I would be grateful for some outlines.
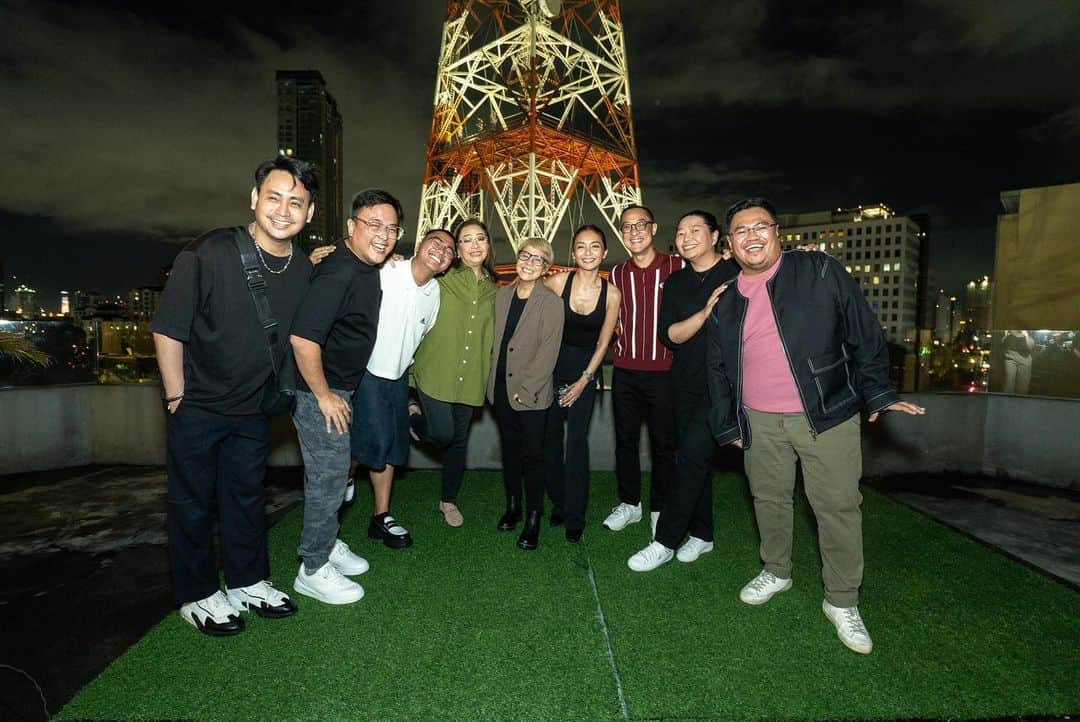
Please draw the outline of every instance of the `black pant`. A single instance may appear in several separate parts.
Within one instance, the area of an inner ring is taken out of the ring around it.
[[[635,505],[641,502],[641,473],[639,457],[640,426],[643,421],[647,424],[652,460],[650,511],[662,511],[667,491],[674,482],[676,468],[675,447],[675,426],[670,373],[665,371],[636,371],[614,368],[612,386],[613,409],[616,438],[616,473],[620,502]]]
[[[212,554],[213,521],[210,501],[217,496],[219,529],[227,587],[248,586],[269,577],[266,537],[264,482],[270,437],[268,419],[263,416],[228,417],[186,407],[182,402],[175,414],[166,414],[168,488],[167,493],[167,531],[172,571],[174,601],[178,604],[204,599],[220,589],[217,565]]]
[[[544,445],[545,469],[550,496],[554,504],[562,510],[567,529],[584,530],[589,487],[589,456],[588,433],[596,396],[596,383],[590,383],[575,403],[567,409],[560,406],[557,397],[547,411],[546,438]],[[577,379],[556,379],[556,387]],[[564,418],[566,420],[564,445]]]
[[[543,511],[544,481],[545,477],[543,451],[546,409],[523,411],[515,410],[510,406],[506,390],[505,376],[500,375],[495,382],[495,398],[494,409],[500,435],[504,484],[508,497],[520,497],[523,479],[525,488],[526,511]]]
[[[704,394],[699,396],[676,394],[676,409],[679,445],[676,480],[669,492],[657,525],[656,540],[668,548],[676,548],[687,533],[705,541],[713,541],[712,480],[712,463],[716,448],[708,426],[708,403]]]
[[[460,488],[466,461],[469,428],[475,411],[474,407],[465,404],[440,401],[417,389],[422,414],[410,416],[411,427],[423,441],[443,451],[443,459],[441,493],[441,502],[454,502]]]

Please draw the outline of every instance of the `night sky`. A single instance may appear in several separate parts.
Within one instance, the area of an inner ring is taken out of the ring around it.
[[[744,195],[768,195],[783,213],[887,202],[898,212],[931,214],[934,283],[956,293],[966,279],[991,273],[1001,190],[1080,181],[1080,10],[1072,0],[980,3],[956,0],[893,3],[889,9],[845,8],[842,3],[737,1],[635,0],[622,3],[644,200],[657,212],[663,241],[680,212],[697,207],[718,211]],[[211,227],[247,222],[253,166],[276,152],[276,69],[321,70],[344,116],[345,200],[362,187],[383,186],[403,199],[408,227],[415,225],[443,15],[440,2],[327,3],[250,5],[188,3],[149,12],[142,1],[104,3],[0,0],[0,131],[8,149],[0,166],[0,253],[10,291],[13,276],[39,289],[39,303],[54,308],[60,288],[121,293],[134,286],[154,284],[183,242]]]

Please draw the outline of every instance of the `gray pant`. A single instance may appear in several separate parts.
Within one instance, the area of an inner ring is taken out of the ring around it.
[[[298,550],[306,572],[311,574],[326,564],[337,538],[339,523],[337,513],[343,501],[350,463],[350,433],[339,434],[336,430],[326,432],[326,422],[313,393],[297,390],[293,418],[304,462],[304,492],[305,500],[303,524]],[[330,390],[351,404],[351,392],[331,388]]]
[[[790,578],[792,570],[793,500],[797,460],[802,464],[805,491],[817,521],[825,596],[829,603],[838,607],[856,606],[863,573],[863,555],[859,483],[862,472],[860,437],[860,418],[858,414],[836,426],[813,437],[804,414],[765,413],[747,409],[753,440],[743,459],[750,483],[761,542],[760,551],[764,569],[780,578]]]

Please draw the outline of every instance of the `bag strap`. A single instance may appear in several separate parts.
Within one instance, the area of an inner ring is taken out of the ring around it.
[[[240,228],[234,228],[233,239],[240,256],[246,284],[253,299],[258,317],[267,339],[271,364],[275,377],[279,377],[279,372],[275,349],[278,345],[279,339],[278,330],[279,324],[273,316],[269,300],[265,294],[266,282],[261,273],[256,255],[255,242]]]

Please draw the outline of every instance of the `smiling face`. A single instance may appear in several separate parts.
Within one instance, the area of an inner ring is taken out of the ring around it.
[[[458,252],[463,264],[475,270],[484,266],[490,252],[490,243],[487,234],[482,226],[475,224],[465,224],[458,231]]]
[[[740,211],[733,216],[730,223],[729,239],[734,257],[746,275],[757,275],[771,268],[779,258],[781,254],[778,230],[775,220],[765,208],[751,207]],[[755,233],[754,228],[762,229]]]
[[[397,243],[397,236],[387,230],[387,226],[397,226],[400,222],[395,208],[388,204],[379,204],[373,206],[365,207],[358,210],[355,217],[348,220],[347,225],[349,236],[346,240],[346,244],[358,258],[370,265],[381,265]],[[369,223],[376,223],[382,226],[373,231]]]
[[[599,233],[590,229],[586,229],[579,232],[574,238],[572,251],[574,259],[579,268],[590,271],[598,268],[607,254],[607,250]]]
[[[620,219],[620,230],[623,243],[629,252],[634,256],[646,256],[652,248],[654,235],[657,228],[656,224],[645,209],[636,207],[625,210]]]
[[[446,231],[436,230],[428,233],[422,240],[413,259],[413,263],[419,263],[423,270],[425,277],[430,278],[443,272],[448,268],[453,259],[454,240]]]
[[[516,269],[519,280],[525,282],[533,282],[540,278],[550,265],[544,249],[527,242],[520,248],[517,258]]]
[[[696,260],[713,253],[719,237],[719,230],[710,230],[705,220],[697,215],[688,215],[680,221],[676,230],[675,243],[680,256],[688,262],[692,263]]]
[[[299,233],[312,218],[315,208],[310,194],[303,184],[288,172],[283,170],[273,170],[266,177],[260,187],[251,189],[251,207],[254,212],[256,241],[286,243]]]

